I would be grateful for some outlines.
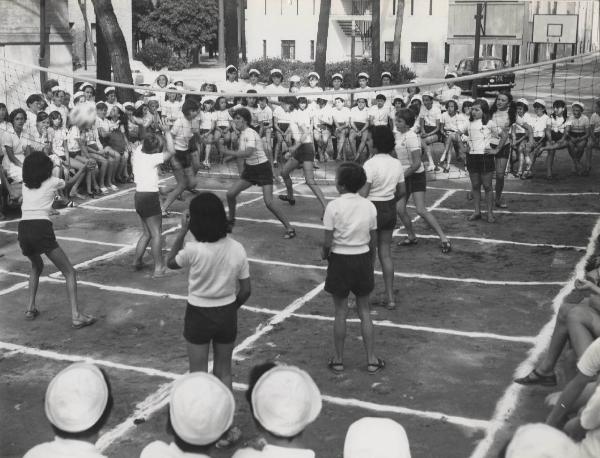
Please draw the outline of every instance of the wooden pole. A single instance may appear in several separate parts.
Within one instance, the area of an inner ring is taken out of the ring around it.
[[[219,0],[218,6],[219,6],[218,34],[218,62],[221,66],[225,64],[225,41],[224,18],[224,0]]]
[[[355,60],[356,50],[356,24],[355,20],[352,20],[351,46],[351,71],[352,85],[354,88],[355,84],[356,64]],[[355,94],[351,94],[351,100],[350,102],[353,106],[353,95]]]
[[[40,0],[40,38],[39,61],[39,66],[44,67],[46,66],[46,49],[47,45],[46,24],[46,0]],[[47,80],[47,72],[40,72],[40,85],[42,86]]]
[[[475,22],[476,22],[474,51],[473,66],[473,74],[478,73],[479,69],[480,49],[481,29],[481,25],[483,17],[483,4],[478,2],[476,11]],[[477,99],[477,81],[475,78],[472,83],[472,97]]]

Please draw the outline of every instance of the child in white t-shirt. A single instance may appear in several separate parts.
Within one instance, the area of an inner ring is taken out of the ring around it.
[[[328,204],[325,211],[323,222],[325,229],[322,258],[329,261],[324,290],[332,295],[335,308],[334,337],[335,356],[330,359],[328,365],[331,371],[338,373],[344,371],[344,346],[346,331],[346,320],[348,312],[348,298],[350,291],[355,295],[358,312],[362,325],[362,335],[367,357],[367,371],[372,374],[379,372],[386,365],[383,360],[375,356],[373,328],[370,315],[369,297],[374,287],[374,272],[372,255],[377,227],[377,211],[373,203],[358,194],[359,190],[365,185],[367,179],[364,169],[356,163],[342,163],[338,169],[336,179],[336,187],[341,196]]]

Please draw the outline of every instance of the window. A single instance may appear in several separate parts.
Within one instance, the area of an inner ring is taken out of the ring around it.
[[[393,59],[393,42],[386,41],[384,45],[385,58],[384,58],[386,62],[392,61]]]
[[[411,63],[427,63],[428,51],[428,42],[411,42]]]
[[[282,40],[281,43],[281,57],[282,59],[291,60],[295,60],[295,40]]]
[[[520,46],[518,45],[513,45],[512,48],[512,53],[511,66],[514,66],[519,64],[520,56]]]
[[[447,43],[445,43],[444,48],[444,64],[449,64],[450,50],[450,45]]]
[[[315,59],[315,42],[314,40],[310,40],[310,59],[313,60]]]
[[[263,40],[263,59],[266,59],[267,57],[267,41],[265,40]]]

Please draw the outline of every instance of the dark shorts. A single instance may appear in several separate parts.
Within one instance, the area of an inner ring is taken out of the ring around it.
[[[313,162],[315,158],[315,152],[313,143],[303,143],[293,152],[292,157],[300,163],[309,162]]]
[[[515,136],[517,143],[520,143],[522,139],[523,140],[526,135],[525,133],[517,133]]]
[[[574,139],[578,139],[586,135],[586,132],[570,132],[569,135],[571,137]]]
[[[365,124],[366,123],[360,122],[354,122],[355,127],[359,130],[358,131],[362,130],[364,128]]]
[[[433,131],[438,127],[434,126],[429,126],[425,125],[424,128],[425,133],[427,134]],[[437,140],[439,140],[439,134],[435,134],[430,137],[432,137]]]
[[[68,153],[70,158],[75,158],[81,155],[82,154],[81,151],[69,151]]]
[[[147,218],[158,215],[162,213],[159,196],[159,192],[136,192],[134,196],[134,200],[135,208],[136,212],[143,218]]]
[[[324,290],[329,293],[335,296],[344,298],[349,296],[350,291],[358,297],[370,295],[374,288],[374,271],[371,254],[368,252],[363,254],[353,255],[346,255],[331,253],[328,259],[328,266]]]
[[[289,123],[278,123],[278,126],[281,131],[285,134],[285,133],[289,127]]]
[[[553,142],[557,142],[561,140],[563,138],[564,134],[563,132],[559,132],[551,131],[551,138]]]
[[[467,154],[466,163],[467,169],[469,173],[476,173],[481,174],[490,173],[495,171],[495,161],[493,155]]]
[[[245,164],[243,171],[240,178],[254,185],[259,186],[272,185],[274,177],[273,176],[273,172],[270,164],[268,161],[257,165],[253,165]]]
[[[510,143],[506,143],[500,150],[499,149],[495,155],[496,160],[497,159],[506,159],[510,157],[511,146]]]
[[[174,157],[174,158],[181,167],[185,169],[186,168],[190,168],[192,165],[192,157],[191,152],[189,149],[184,151],[180,150],[176,150]]]
[[[198,307],[188,304],[185,311],[183,336],[189,343],[199,345],[207,344],[211,342],[222,344],[229,344],[234,342],[237,336],[237,313],[238,307],[236,302],[228,305],[217,307]]]
[[[377,230],[392,230],[396,227],[397,220],[396,201],[397,200],[393,199],[388,201],[371,201],[375,206],[377,210]]]
[[[416,192],[426,192],[426,172],[422,172],[420,173],[414,173],[405,178],[406,193],[407,197]]]
[[[541,146],[545,146],[546,144],[546,137],[534,137],[534,139],[535,143]]]
[[[210,132],[212,130],[208,129],[201,129],[203,128],[199,129],[199,131],[200,135],[204,135]]]
[[[55,237],[52,223],[50,220],[41,219],[37,220],[23,220],[18,223],[18,239],[23,255],[28,256],[46,254],[59,247]]]

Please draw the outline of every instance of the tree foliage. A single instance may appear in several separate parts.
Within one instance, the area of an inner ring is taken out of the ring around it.
[[[177,52],[188,52],[193,49],[208,44],[216,38],[218,22],[218,0],[161,0],[156,8],[144,17],[140,19],[139,28],[141,32],[158,41],[167,45]]]

